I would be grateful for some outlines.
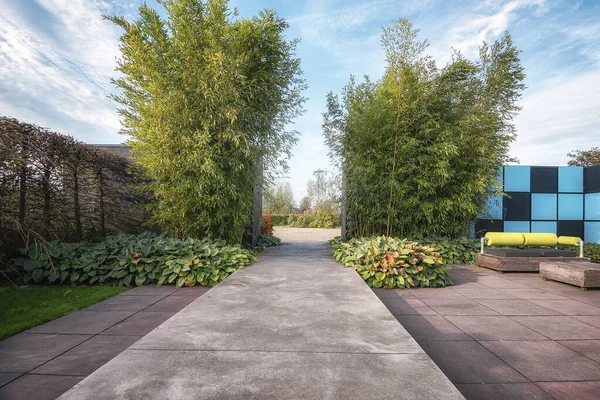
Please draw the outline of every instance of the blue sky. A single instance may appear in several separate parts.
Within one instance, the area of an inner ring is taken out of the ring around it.
[[[521,102],[523,109],[516,121],[519,138],[510,151],[522,164],[543,165],[559,165],[567,162],[567,151],[600,146],[600,0],[514,0],[510,1],[388,0],[361,1],[311,0],[306,1],[232,0],[230,5],[239,9],[241,16],[250,16],[265,8],[273,8],[290,22],[289,38],[299,37],[302,41],[298,49],[308,85],[306,112],[295,124],[301,136],[291,163],[290,177],[297,201],[305,194],[307,181],[317,168],[331,169],[321,134],[321,125],[326,93],[331,90],[338,92],[351,75],[380,77],[385,66],[383,53],[379,43],[381,26],[399,17],[406,17],[421,29],[421,38],[430,40],[429,51],[440,64],[447,62],[453,46],[472,58],[483,40],[492,41],[508,29],[517,45],[523,51],[522,59],[527,75],[527,89]],[[114,67],[118,54],[118,30],[99,16],[104,13],[124,15],[133,19],[139,0],[0,0],[0,113],[71,135],[90,143],[120,143],[125,138],[117,133],[120,126],[115,103],[106,96],[114,90],[108,79],[117,76]]]

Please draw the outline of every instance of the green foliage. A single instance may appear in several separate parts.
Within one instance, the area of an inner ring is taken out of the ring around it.
[[[270,211],[268,214],[263,216],[262,218],[261,225],[261,232],[262,234],[271,235],[273,234],[273,224],[271,218]]]
[[[288,216],[287,221],[287,225],[291,227],[305,228],[310,227],[313,221],[313,215],[307,214],[302,215],[300,214],[292,214]]]
[[[339,213],[337,213],[327,208],[323,207],[320,207],[316,209],[309,226],[313,228],[332,228],[340,226],[340,217]]]
[[[453,283],[448,276],[448,267],[434,248],[410,241],[380,236],[380,237],[353,239],[347,242],[336,240],[331,241],[333,248],[334,257],[344,265],[357,271],[370,287],[391,289],[396,288],[427,287],[444,287]]]
[[[263,210],[267,210],[276,214],[289,214],[293,212],[295,208],[293,191],[290,183],[286,181],[287,182],[279,182],[273,187],[267,187],[263,194],[264,199],[263,202]]]
[[[227,245],[224,240],[194,239],[177,240],[164,234],[158,236],[148,233],[137,235],[121,235],[109,236],[97,242],[61,243],[55,241],[47,243],[37,242],[21,250],[23,257],[14,260],[14,264],[24,270],[25,280],[37,283],[62,284],[93,284],[127,286],[154,283],[159,285],[175,283],[178,287],[196,285],[213,286],[226,278],[233,272],[255,261],[255,257],[247,250],[242,249],[237,245]]]
[[[259,237],[256,250],[259,252],[264,251],[267,247],[277,246],[281,244],[281,239],[278,238],[274,236],[264,234]]]
[[[453,239],[445,237],[429,237],[431,238],[415,239],[409,239],[409,241],[416,241],[423,245],[435,248],[435,251],[439,253],[445,264],[474,264],[476,255],[479,250],[480,242],[476,239],[471,239],[464,237]]]
[[[271,215],[271,219],[273,226],[284,226],[288,224],[288,215]]]
[[[125,133],[132,137],[131,143],[135,161],[144,167],[149,179],[141,189],[152,194],[154,201],[152,208],[154,221],[164,230],[178,237],[208,237],[225,239],[229,243],[240,243],[252,210],[253,188],[264,173],[266,181],[272,180],[272,171],[283,166],[296,139],[296,132],[287,130],[293,118],[302,113],[304,81],[301,77],[300,61],[295,53],[298,40],[287,41],[285,37],[288,24],[273,11],[266,10],[251,18],[241,18],[229,11],[227,0],[167,0],[159,2],[164,8],[164,14],[143,4],[139,9],[139,16],[131,22],[122,17],[105,17],[123,29],[120,48],[122,55],[117,68],[122,76],[114,81],[121,94],[112,97],[123,106],[120,110]]]
[[[596,263],[600,263],[600,244],[596,243],[590,243],[584,243],[584,256],[591,259],[589,261]],[[576,253],[579,254],[579,246],[575,246],[559,245],[558,247],[562,249],[578,252]]]
[[[594,147],[589,150],[576,150],[567,154],[570,159],[567,165],[574,166],[591,166],[595,165],[600,164],[600,147]]]
[[[517,50],[508,33],[492,45],[482,44],[478,61],[468,60],[456,52],[452,61],[442,68],[438,67],[430,56],[425,54],[428,44],[417,39],[418,32],[407,20],[399,20],[392,26],[384,27],[382,39],[387,61],[386,71],[380,80],[357,83],[353,77],[343,90],[341,98],[331,93],[327,97],[327,110],[324,115],[324,135],[334,163],[341,165],[349,236],[360,237],[382,234],[389,236],[465,236],[470,223],[484,210],[488,195],[501,191],[497,178],[497,170],[508,161],[509,146],[516,136],[513,120],[519,109],[517,103],[524,88],[524,75]]]

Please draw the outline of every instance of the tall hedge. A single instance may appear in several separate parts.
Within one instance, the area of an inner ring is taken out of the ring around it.
[[[142,230],[145,214],[142,208],[136,205],[141,199],[131,192],[130,187],[137,179],[130,167],[128,161],[121,157],[61,134],[7,117],[0,116],[0,253],[10,255],[27,241],[35,239],[74,241],[121,232],[131,232]]]
[[[144,169],[150,179],[146,188],[154,196],[153,219],[162,229],[178,237],[205,237],[220,238],[232,243],[239,243],[252,214],[253,187],[258,183],[262,168],[267,175],[284,162],[296,140],[296,132],[288,130],[289,122],[302,111],[304,82],[301,77],[300,62],[295,53],[297,40],[288,41],[284,36],[289,25],[272,11],[266,10],[251,18],[239,18],[229,9],[227,0],[166,0],[159,3],[164,7],[164,14],[143,4],[139,9],[139,18],[131,22],[121,17],[106,17],[124,30],[120,47],[122,55],[117,68],[123,76],[115,82],[121,94],[113,97],[120,103],[124,132],[130,135],[135,159]]]
[[[519,109],[516,103],[522,92],[524,75],[517,50],[508,33],[492,45],[482,44],[478,61],[467,60],[461,53],[455,53],[452,61],[443,67],[438,67],[432,57],[426,54],[427,42],[417,40],[418,31],[406,20],[399,20],[394,25],[383,28],[382,42],[386,53],[387,67],[381,80],[358,83],[352,78],[339,97],[330,92],[327,98],[327,111],[324,115],[324,134],[334,160],[339,163],[343,176],[348,233],[351,237],[382,235],[402,237],[419,236],[443,236],[456,237],[466,234],[469,225],[484,208],[487,196],[501,190],[497,183],[497,170],[508,160],[509,146],[516,136],[512,121]]]

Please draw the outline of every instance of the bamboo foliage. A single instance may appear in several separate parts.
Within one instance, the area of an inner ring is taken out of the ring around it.
[[[284,165],[296,138],[296,132],[286,128],[289,122],[302,111],[304,82],[301,77],[300,62],[295,56],[296,40],[288,41],[283,37],[288,25],[272,11],[263,11],[256,17],[242,19],[231,13],[225,0],[161,0],[167,19],[162,19],[157,11],[145,5],[139,7],[139,18],[132,23],[120,17],[105,17],[122,28],[121,47],[122,56],[117,68],[124,76],[114,82],[122,94],[113,97],[122,105],[124,132],[130,135],[135,161],[143,167],[149,178],[145,190],[153,195],[153,219],[162,229],[179,237],[211,237],[239,243],[252,214],[253,187],[258,182],[261,166],[266,172],[266,180],[270,178],[270,172]]]
[[[519,53],[508,33],[491,45],[483,43],[478,61],[470,61],[457,51],[447,65],[441,68],[425,52],[429,43],[417,39],[418,31],[406,20],[402,19],[383,29],[382,41],[386,54],[387,68],[382,78],[374,83],[368,78],[360,84],[352,77],[339,96],[329,93],[323,127],[331,158],[340,165],[344,179],[348,232],[350,236],[388,235],[401,237],[440,235],[455,237],[466,234],[470,223],[485,207],[485,200],[492,193],[498,193],[497,171],[508,159],[509,146],[516,136],[512,121],[519,109],[516,103],[524,89],[523,80],[525,76],[519,58]]]
[[[69,136],[63,135],[7,117],[0,116],[0,253],[10,254],[29,239],[38,239],[72,241],[97,237],[110,233],[142,231],[146,213],[135,204],[142,200],[131,192],[130,187],[136,180],[135,175],[124,158],[78,141]]]

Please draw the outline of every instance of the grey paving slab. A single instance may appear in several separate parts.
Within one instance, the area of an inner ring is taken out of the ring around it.
[[[260,262],[237,272],[185,308],[91,375],[61,398],[66,399],[82,399],[215,398],[224,399],[303,398],[307,399],[462,398],[459,392],[355,272],[332,261],[328,245],[315,243],[295,243],[267,250]]]
[[[16,373],[29,371],[74,347],[91,337],[90,335],[65,335],[43,334],[31,334],[23,333],[11,337],[0,342],[0,372],[7,372]]]
[[[113,312],[95,311],[88,311],[88,309],[72,313],[57,319],[38,326],[27,331],[29,333],[51,333],[74,334],[97,334],[125,319],[131,316],[136,311],[117,311]]]
[[[0,399],[5,400],[54,400],[63,393],[81,380],[82,376],[65,376],[39,375],[27,374],[0,388]]]
[[[140,338],[142,336],[108,336],[98,335],[72,349],[35,369],[30,373],[37,374],[66,375],[78,375],[85,376],[90,374],[104,364],[123,351]]]
[[[481,341],[483,345],[508,364],[532,381],[573,381],[600,380],[600,365],[586,357],[553,341],[512,341],[508,342],[498,341]]]
[[[61,400],[168,399],[327,399],[458,399],[463,398],[449,380],[439,381],[437,374],[430,374],[434,363],[424,354],[364,354],[277,352],[244,352],[146,351],[128,350],[91,375],[60,398]]]
[[[165,297],[167,294],[155,295],[126,295],[125,293],[120,295],[112,297],[108,299],[95,304],[87,308],[88,311],[139,311],[155,303]]]

